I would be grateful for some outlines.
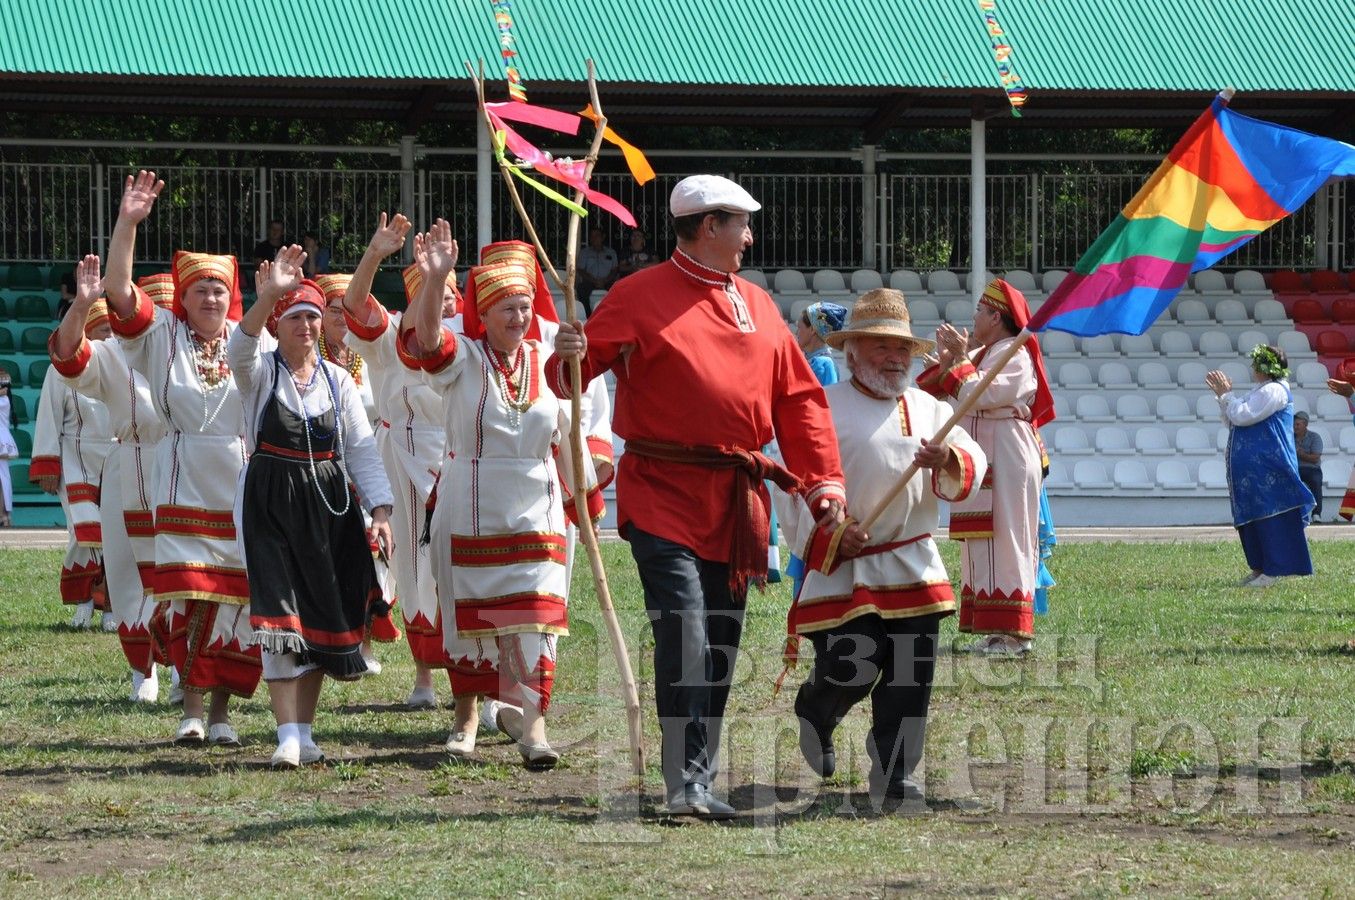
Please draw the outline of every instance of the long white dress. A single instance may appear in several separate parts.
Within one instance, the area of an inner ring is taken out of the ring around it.
[[[9,396],[0,397],[0,500],[3,504],[4,513],[10,513],[13,508],[12,486],[9,462],[18,457],[18,448],[10,428],[11,404]]]

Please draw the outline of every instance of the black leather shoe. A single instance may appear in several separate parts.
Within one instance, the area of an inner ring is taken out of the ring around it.
[[[835,771],[835,750],[832,740],[832,726],[814,719],[808,704],[802,704],[803,688],[797,693],[794,709],[799,724],[799,746],[803,756],[811,770],[822,777],[831,777]]]
[[[709,820],[723,820],[735,817],[736,811],[732,806],[715,798],[704,784],[687,784],[680,795],[675,795],[668,801],[667,810],[669,815],[689,816]]]

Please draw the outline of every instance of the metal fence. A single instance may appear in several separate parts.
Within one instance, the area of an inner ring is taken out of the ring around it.
[[[878,177],[859,174],[748,174],[739,179],[764,206],[755,220],[755,244],[744,263],[751,268],[848,269],[867,267],[963,270],[969,268],[970,182],[968,174],[909,173],[907,161],[893,161]],[[167,184],[154,214],[138,231],[137,259],[165,263],[176,249],[233,252],[248,260],[271,218],[281,219],[288,239],[316,231],[336,267],[351,267],[360,257],[379,213],[402,207],[402,172],[393,169],[212,167],[176,165],[156,168]],[[1040,172],[1040,161],[1030,160],[1028,170],[990,174],[986,182],[986,263],[991,270],[1070,268],[1142,185],[1151,167],[1108,163],[1101,172]],[[99,164],[66,165],[0,162],[0,261],[67,262],[88,251],[102,252],[116,216],[127,166]],[[1344,267],[1355,264],[1355,190],[1340,182],[1226,259],[1225,266],[1262,269]],[[475,173],[454,157],[455,169],[443,170],[426,161],[412,176],[412,214],[421,226],[440,215],[452,221],[465,247],[473,243],[476,212]],[[650,249],[664,255],[675,245],[667,215],[668,196],[679,175],[664,173],[643,187],[621,173],[598,173],[594,184],[631,209]],[[561,206],[524,185],[518,189],[543,242],[554,258],[564,259],[567,213]],[[526,237],[504,186],[495,174],[492,233],[497,237]],[[606,242],[621,253],[630,246],[629,229],[604,211],[592,210],[584,227],[601,227]]]

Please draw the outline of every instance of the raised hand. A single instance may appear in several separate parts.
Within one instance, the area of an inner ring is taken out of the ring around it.
[[[412,252],[413,261],[421,273],[426,278],[431,276],[431,270],[426,250],[427,244],[427,236],[422,233],[416,232],[414,236],[414,240]]]
[[[104,294],[103,282],[100,276],[100,258],[96,255],[91,254],[85,256],[76,266],[76,293],[73,305],[86,310],[98,299]]]
[[[1228,376],[1222,371],[1217,370],[1208,372],[1205,378],[1206,385],[1218,396],[1220,397],[1229,392],[1232,388],[1232,383]]]
[[[432,276],[444,279],[454,270],[459,254],[458,244],[452,237],[450,224],[444,219],[439,218],[435,222],[425,238],[425,250]]]
[[[256,291],[260,297],[269,297],[274,301],[299,286],[304,274],[302,267],[306,258],[306,254],[299,245],[294,244],[280,249],[274,262],[262,262],[256,273]]]
[[[1355,394],[1355,386],[1343,379],[1334,379],[1327,379],[1326,385],[1330,392],[1350,399]]]
[[[401,249],[411,228],[411,222],[402,214],[398,213],[388,221],[387,214],[383,211],[380,215],[378,226],[369,243],[369,251],[377,254],[382,258],[387,257]]]
[[[163,180],[158,180],[153,172],[140,170],[136,176],[128,176],[125,181],[124,192],[119,206],[118,217],[134,224],[141,222],[150,214],[154,204],[165,184]]]

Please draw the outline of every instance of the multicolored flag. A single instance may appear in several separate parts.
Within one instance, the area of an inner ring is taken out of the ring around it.
[[[1229,109],[1225,98],[1220,95],[1179,141],[1160,166],[1029,321],[1029,331],[1054,329],[1084,336],[1114,333],[1143,334],[1166,308],[1194,272],[1201,272],[1298,208],[1329,180],[1355,176],[1355,146],[1242,115]]]

